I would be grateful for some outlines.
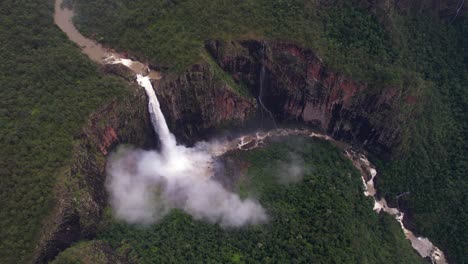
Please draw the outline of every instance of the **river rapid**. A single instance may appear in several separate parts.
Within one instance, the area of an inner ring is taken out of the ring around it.
[[[373,210],[377,213],[385,212],[391,215],[399,222],[406,237],[411,243],[412,247],[424,258],[430,259],[432,263],[439,264],[446,264],[447,262],[443,252],[431,243],[429,239],[422,237],[418,237],[412,232],[405,227],[403,221],[404,213],[395,208],[389,207],[385,199],[378,200],[376,187],[374,183],[378,175],[376,167],[370,163],[366,156],[361,152],[354,149],[345,143],[337,141],[326,135],[321,134],[305,129],[276,129],[266,132],[258,132],[241,136],[233,140],[227,140],[212,146],[216,146],[209,150],[212,156],[220,156],[229,151],[247,151],[264,146],[269,138],[275,137],[294,136],[302,136],[326,140],[342,148],[346,157],[351,160],[355,167],[360,171],[364,189],[364,195],[374,198],[374,206]],[[72,21],[74,13],[71,9],[62,8],[63,0],[55,0],[55,9],[54,20],[58,27],[67,35],[70,40],[80,47],[82,52],[88,56],[91,60],[99,64],[121,64],[131,69],[135,74],[139,84],[144,88],[148,94],[149,98],[155,98],[154,91],[150,79],[160,79],[162,75],[158,72],[150,69],[148,63],[144,63],[130,59],[92,40],[85,37],[77,30]],[[161,112],[159,106],[156,102],[148,102],[152,107],[151,115],[157,117],[152,120],[154,126],[161,129],[157,122],[165,121]],[[165,131],[157,131],[168,139],[170,132],[165,124]],[[171,146],[175,144],[175,138],[169,142]],[[153,113],[154,109],[158,110],[156,115]]]

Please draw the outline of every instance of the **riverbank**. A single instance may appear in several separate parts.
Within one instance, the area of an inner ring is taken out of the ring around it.
[[[93,60],[98,60],[102,62],[103,57],[110,58],[107,62],[112,63],[121,63],[130,68],[138,74],[148,73],[148,67],[138,62],[134,62],[130,60],[117,57],[108,53],[100,46],[89,40],[84,38],[76,29],[72,30],[67,27],[60,27],[64,30],[70,30],[71,36],[69,34],[70,40],[76,39],[76,43],[82,47],[84,52]],[[415,237],[412,233],[405,228],[402,221],[404,215],[396,209],[387,207],[385,200],[378,200],[373,208],[379,212],[382,210],[394,216],[400,223],[407,237],[415,249],[421,256],[426,257],[430,256],[435,263],[445,263],[445,259],[442,253],[430,243],[427,239]],[[361,157],[357,160],[353,158],[353,162],[359,162],[357,167],[362,169],[363,165],[367,171],[365,175],[371,174],[371,178],[365,181],[366,191],[366,195],[375,197],[377,193],[374,187],[374,179],[376,175],[376,170],[370,164],[366,158],[360,154],[356,154]],[[267,137],[277,134],[272,132],[269,136],[256,134],[253,138],[253,136],[242,137],[236,145],[241,149],[253,149],[261,145]],[[58,16],[56,22],[61,23],[66,23],[64,19],[72,25],[71,20],[73,13],[67,12],[62,16]],[[294,131],[286,132],[283,130],[278,130],[278,134],[284,133],[287,135],[296,133],[299,135],[303,133]],[[327,140],[332,140],[328,136],[315,134],[309,136],[323,138]],[[353,157],[354,154],[349,154]],[[59,0],[56,2],[62,2]]]

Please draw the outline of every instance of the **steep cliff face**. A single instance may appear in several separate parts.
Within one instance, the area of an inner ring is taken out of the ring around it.
[[[250,118],[256,112],[256,106],[255,99],[243,95],[234,87],[233,83],[229,84],[229,80],[230,76],[224,76],[215,70],[216,65],[212,65],[207,62],[202,62],[194,65],[187,71],[179,75],[171,75],[165,76],[160,80],[153,81],[153,85],[162,109],[171,130],[177,137],[177,139],[187,144],[191,144],[201,139],[205,139],[212,132],[220,128],[230,126],[241,124]]]
[[[262,42],[253,40],[234,42],[210,41],[206,43],[207,50],[219,64],[221,68],[233,76],[234,80],[250,88],[252,94],[259,95],[260,73],[263,66],[265,73],[263,77],[264,92],[263,99],[267,108],[272,111],[277,119],[284,121],[295,121],[317,127],[336,139],[358,144],[365,147],[374,153],[382,155],[389,155],[391,151],[400,141],[401,136],[398,104],[402,101],[401,95],[394,89],[390,87],[376,89],[364,83],[357,82],[327,68],[316,54],[310,50],[292,44],[277,42]]]
[[[411,98],[404,97],[393,87],[379,88],[355,81],[327,68],[313,51],[288,43],[247,40],[232,42],[210,41],[206,43],[207,58],[181,74],[165,75],[161,80],[153,80],[153,85],[170,128],[183,143],[190,144],[207,137],[221,127],[236,127],[253,118],[259,110],[255,98],[259,95],[261,82],[263,85],[263,102],[279,121],[294,122],[318,128],[338,140],[342,140],[362,146],[376,154],[390,155],[391,151],[401,141],[401,103],[412,103]],[[46,223],[36,254],[36,262],[41,263],[49,261],[73,243],[81,239],[92,238],[96,233],[107,200],[105,189],[105,158],[116,145],[129,143],[143,148],[157,146],[147,109],[147,100],[145,92],[133,82],[135,78],[123,65],[106,65],[101,68],[103,73],[116,75],[130,82],[132,90],[131,95],[125,98],[115,99],[91,115],[86,125],[76,139],[73,162],[61,171],[56,191],[58,200],[54,211]]]
[[[72,162],[58,173],[58,182],[55,189],[56,197],[56,205],[50,217],[45,222],[42,234],[36,250],[35,263],[45,263],[51,260],[60,252],[79,240],[91,238],[95,235],[104,209],[107,202],[107,197],[105,189],[105,173],[106,157],[110,151],[119,144],[130,144],[145,148],[155,147],[155,136],[152,129],[147,109],[147,99],[144,90],[132,83],[130,95],[125,98],[114,99],[90,116],[86,125],[82,130],[80,134],[75,136],[75,143]],[[128,72],[118,66],[105,66],[102,71],[117,73],[121,77],[124,72],[128,77]]]
[[[58,173],[58,182],[55,189],[57,203],[50,217],[45,221],[43,231],[34,258],[36,263],[45,263],[55,258],[57,254],[79,240],[94,238],[108,200],[105,188],[105,175],[106,157],[118,144],[131,144],[141,148],[158,148],[158,143],[148,113],[146,92],[135,83],[135,75],[123,65],[105,65],[101,67],[101,73],[115,75],[129,82],[131,91],[127,98],[116,98],[92,114],[80,134],[75,136],[75,143],[72,162]],[[227,83],[207,61],[196,65],[182,74],[166,76],[161,80],[152,81],[171,129],[183,143],[191,144],[206,137],[207,133],[221,127],[243,123],[255,113],[256,104],[254,99],[242,95]]]

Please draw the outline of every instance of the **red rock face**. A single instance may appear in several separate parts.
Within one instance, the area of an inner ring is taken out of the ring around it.
[[[101,141],[100,139],[101,144],[99,146],[100,151],[105,155],[109,154],[108,153],[108,148],[112,146],[113,144],[118,142],[118,138],[117,134],[114,129],[115,128],[109,127],[107,127],[104,131],[104,132],[101,136]]]
[[[417,100],[415,96],[406,96],[404,99],[407,104],[416,104],[417,102]]]
[[[351,80],[345,80],[342,84],[341,82],[340,88],[343,92],[343,101],[346,102],[350,102],[352,97],[356,95],[357,93],[362,91],[366,89],[365,85],[361,84],[359,85],[355,82]]]
[[[322,67],[321,63],[317,62],[319,63],[311,63],[308,65],[307,72],[307,76],[309,80],[312,80],[317,81],[321,79],[321,71]]]
[[[156,140],[153,132],[147,107],[147,99],[145,91],[135,84],[135,91],[130,97],[134,101],[123,100],[123,102],[118,102],[114,100],[98,111],[94,112],[90,117],[87,125],[83,130],[83,136],[86,137],[90,145],[92,145],[104,155],[108,155],[114,147],[121,143],[129,143],[144,146],[154,146]]]
[[[237,92],[235,87],[231,87],[217,76],[213,75],[213,70],[209,64],[194,64],[191,69],[178,76],[168,76],[159,81],[154,81],[154,87],[170,129],[176,135],[177,139],[183,141],[184,143],[191,144],[201,139],[206,139],[207,133],[217,128],[229,123],[242,123],[255,113],[256,106],[253,98],[246,97],[241,95]]]
[[[334,138],[360,144],[377,153],[387,153],[400,142],[400,134],[397,103],[402,99],[396,89],[389,87],[373,87],[374,93],[368,84],[354,80],[338,72],[329,69],[312,50],[303,48],[294,44],[277,42],[261,42],[254,40],[234,42],[211,41],[206,43],[207,50],[225,71],[231,74],[237,82],[247,84],[254,95],[259,95],[260,71],[263,66],[265,71],[263,100],[268,109],[274,113],[277,119],[284,120],[293,120],[320,128]],[[266,55],[261,51],[266,47]],[[376,95],[375,90],[381,91]]]
[[[228,120],[236,115],[237,108],[238,109],[242,109],[242,105],[238,106],[236,105],[236,101],[230,94],[226,92],[228,88],[218,96],[214,98],[214,103],[215,107],[213,108],[220,110],[218,115],[215,116],[216,122],[221,122],[224,120]]]
[[[290,44],[285,47],[285,49],[290,55],[303,59],[303,54],[299,48],[297,46]]]
[[[107,155],[119,143],[125,143],[144,148],[154,147],[156,143],[154,139],[147,107],[147,99],[144,90],[135,85],[133,93],[124,98],[112,100],[90,115],[86,124],[79,135],[75,135],[75,144],[69,170],[63,173],[64,181],[68,185],[57,185],[57,201],[55,209],[51,213],[51,222],[45,226],[34,257],[34,263],[47,263],[55,258],[58,253],[78,241],[92,237],[96,234],[105,207],[107,203],[107,195],[105,187],[105,162],[100,158],[101,154]],[[122,72],[118,68],[110,72]]]

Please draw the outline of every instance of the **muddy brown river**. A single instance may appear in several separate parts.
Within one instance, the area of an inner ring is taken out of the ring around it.
[[[55,9],[54,18],[55,24],[57,24],[62,31],[65,32],[69,39],[79,46],[84,53],[92,60],[98,63],[101,63],[103,59],[110,55],[108,51],[101,45],[85,37],[77,30],[72,21],[74,14],[72,10],[64,8],[63,10],[61,7],[64,0],[55,0]]]
[[[61,30],[66,33],[69,39],[80,47],[82,52],[88,56],[93,61],[100,64],[123,64],[139,75],[147,76],[151,79],[161,79],[161,74],[157,71],[151,70],[147,63],[143,63],[126,58],[122,55],[104,47],[100,44],[92,40],[85,37],[77,30],[72,21],[74,14],[73,10],[61,8],[63,0],[55,0],[55,8],[54,21]],[[346,149],[345,154],[353,163],[358,170],[360,171],[364,187],[364,195],[372,197],[375,201],[373,210],[379,213],[383,211],[393,216],[399,222],[406,237],[410,241],[413,248],[424,258],[429,257],[432,263],[439,264],[447,264],[444,254],[440,249],[433,245],[429,239],[422,237],[416,237],[410,230],[406,229],[403,223],[404,214],[396,208],[389,207],[384,199],[377,200],[376,195],[377,191],[374,185],[374,181],[377,176],[377,170],[362,153],[356,152],[350,148],[343,147]],[[265,133],[261,132],[243,136],[233,141],[225,142],[219,148],[211,150],[217,155],[221,155],[227,151],[235,149],[247,151],[263,146],[266,139],[272,137],[298,135],[319,138],[329,141],[342,147],[347,145],[344,143],[336,141],[326,135],[319,134],[308,130],[290,129],[277,129]]]
[[[150,70],[147,63],[131,60],[118,53],[114,52],[98,43],[82,35],[73,24],[74,11],[67,8],[61,8],[62,6],[63,0],[56,0],[55,3],[54,22],[68,37],[69,39],[80,47],[82,52],[88,56],[93,61],[99,64],[122,64],[130,68],[137,74],[148,76],[152,79],[160,79],[161,75],[159,71]]]

